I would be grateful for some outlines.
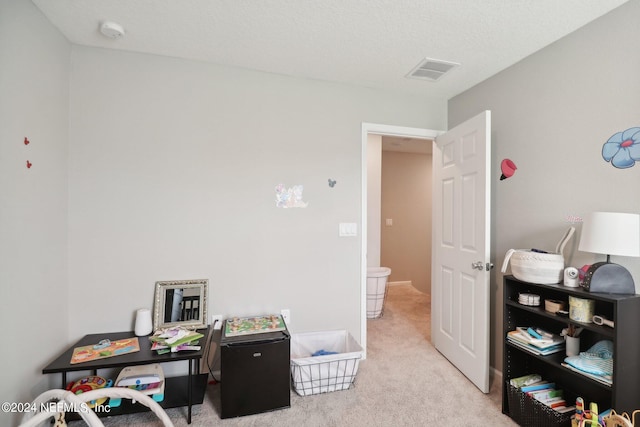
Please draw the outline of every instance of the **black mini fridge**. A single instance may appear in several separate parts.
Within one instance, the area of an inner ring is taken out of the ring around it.
[[[228,319],[224,324],[220,343],[221,359],[221,418],[228,418],[254,414],[290,407],[290,335],[287,329],[275,332],[264,332],[240,336],[226,336]]]

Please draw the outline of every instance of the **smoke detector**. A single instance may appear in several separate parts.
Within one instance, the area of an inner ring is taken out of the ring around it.
[[[119,24],[110,21],[106,21],[101,24],[100,28],[100,32],[105,36],[109,38],[116,39],[121,38],[124,34],[124,28]]]
[[[406,77],[411,78],[433,81],[437,81],[439,79],[446,73],[450,71],[461,64],[452,62],[429,58],[426,58],[418,64]]]

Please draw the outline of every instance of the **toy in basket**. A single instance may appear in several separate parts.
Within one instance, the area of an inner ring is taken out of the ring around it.
[[[117,377],[114,387],[120,387],[134,389],[150,396],[154,401],[159,402],[164,401],[164,396],[165,380],[162,368],[159,364],[150,364],[148,365],[134,366],[124,368]],[[109,406],[116,407],[120,406],[121,398],[110,398]]]
[[[640,410],[633,411],[631,418],[626,412],[621,414],[617,414],[613,409],[610,415],[604,419],[606,427],[629,427],[640,426],[640,424],[636,424],[636,415],[640,414]]]
[[[575,232],[575,227],[570,227],[558,243],[554,253],[548,253],[544,251],[537,250],[511,249],[506,253],[501,271],[505,273],[510,262],[513,276],[519,280],[532,283],[543,284],[556,284],[562,282],[563,278],[565,263],[563,252],[565,246]]]

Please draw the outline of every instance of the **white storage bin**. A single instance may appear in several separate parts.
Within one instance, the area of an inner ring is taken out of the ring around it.
[[[367,319],[374,319],[382,317],[388,288],[387,280],[391,273],[391,269],[386,267],[369,267],[367,270]]]
[[[565,261],[563,251],[566,244],[570,239],[575,231],[575,227],[570,227],[557,245],[554,253],[542,253],[538,251],[521,249],[511,249],[506,253],[501,271],[502,273],[506,273],[509,262],[511,263],[511,271],[514,277],[525,282],[541,284],[556,284],[562,282],[565,265]]]
[[[335,331],[326,331],[292,334],[290,343],[291,349],[291,372],[294,391],[303,396],[349,389],[356,376],[360,360],[363,354],[363,349],[346,329]],[[318,356],[311,355],[321,350],[337,353]]]

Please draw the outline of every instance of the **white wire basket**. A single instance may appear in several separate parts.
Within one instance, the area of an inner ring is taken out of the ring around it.
[[[345,329],[336,331],[328,331],[292,334],[291,341],[291,372],[293,388],[301,397],[311,395],[349,389],[354,382],[363,353],[363,349]],[[333,353],[324,355],[311,356],[318,351]]]

